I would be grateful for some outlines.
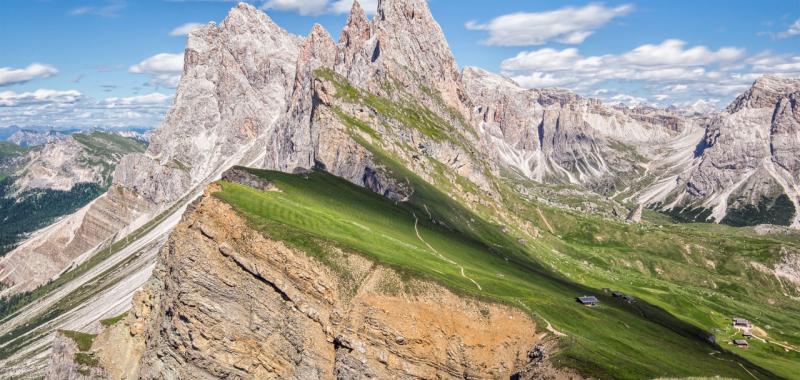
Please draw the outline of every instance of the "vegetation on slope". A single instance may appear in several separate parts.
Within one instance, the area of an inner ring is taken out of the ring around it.
[[[15,196],[11,196],[13,181],[9,176],[0,182],[0,256],[4,255],[15,247],[16,243],[22,239],[26,234],[47,226],[57,218],[74,212],[94,199],[105,191],[100,185],[92,183],[82,183],[75,186],[69,191],[42,189],[29,190]]]
[[[82,144],[87,154],[80,159],[88,166],[93,166],[102,168],[102,172],[106,183],[110,183],[110,179],[116,163],[123,155],[131,153],[140,153],[144,152],[146,148],[146,144],[142,141],[131,138],[121,136],[117,134],[96,131],[86,134],[81,133],[72,135],[75,140]]]
[[[102,262],[143,237],[150,232],[185,203],[189,198],[184,198],[135,231],[98,252],[75,268],[63,274],[56,279],[31,291],[18,293],[6,298],[0,298],[0,323],[5,322],[19,313],[23,308],[39,299],[51,294],[67,283],[85,274]],[[37,314],[27,323],[14,329],[6,334],[0,336],[0,359],[6,358],[18,348],[24,346],[26,342],[24,337],[36,336],[40,333],[49,333],[46,329],[41,326],[84,302],[99,292],[117,283],[105,281],[116,271],[133,261],[137,253],[120,262],[65,296],[50,307]]]
[[[506,303],[531,312],[542,324],[551,323],[569,336],[558,360],[561,364],[576,367],[589,374],[605,378],[649,378],[661,376],[721,375],[745,378],[744,368],[763,377],[772,377],[770,373],[734,356],[707,342],[703,331],[645,302],[625,304],[588,287],[580,285],[542,266],[527,249],[491,225],[417,178],[410,178],[417,187],[412,202],[398,204],[323,172],[314,172],[306,176],[264,171],[251,171],[275,184],[281,192],[264,192],[234,183],[222,182],[223,191],[215,194],[246,216],[254,228],[303,249],[314,247],[313,254],[324,258],[329,243],[358,252],[407,273],[436,281],[465,294]],[[604,303],[600,308],[586,308],[575,302],[575,297],[586,294],[597,294]],[[715,360],[708,355],[719,350]]]
[[[774,198],[764,197],[762,196],[757,205],[747,203],[740,208],[729,208],[726,215],[721,222],[732,226],[751,226],[761,224],[767,224],[782,225],[786,226],[790,225],[796,210],[793,204],[787,195],[783,193]],[[736,203],[729,200],[729,204]]]
[[[0,172],[0,257],[11,250],[28,234],[47,226],[58,218],[72,213],[84,206],[107,190],[116,162],[125,154],[145,151],[146,145],[138,140],[104,132],[93,132],[88,134],[74,134],[73,138],[84,146],[85,154],[79,158],[87,166],[100,168],[103,178],[102,183],[79,183],[67,191],[48,189],[32,189],[15,194],[13,177],[5,177]],[[0,160],[5,151],[11,154],[20,154],[28,149],[15,146],[10,147],[0,144]]]
[[[30,150],[27,148],[21,147],[15,144],[4,141],[0,141],[0,181],[2,181],[13,173],[21,163],[21,158]]]
[[[643,312],[644,303],[636,303],[636,313],[648,320],[697,341],[716,340],[721,346],[710,345],[688,356],[702,362],[729,360],[719,356],[741,332],[731,328],[731,316],[741,316],[755,321],[763,332],[748,350],[736,350],[737,354],[785,377],[790,377],[798,370],[800,337],[793,320],[800,310],[792,298],[800,296],[800,289],[787,280],[778,277],[770,268],[786,254],[800,252],[798,241],[754,236],[746,231],[710,224],[673,224],[666,217],[657,222],[667,225],[631,225],[585,213],[544,206],[553,203],[563,203],[560,194],[549,194],[557,202],[534,200],[525,195],[540,186],[522,177],[486,174],[502,198],[498,201],[432,157],[426,175],[431,184],[408,170],[396,150],[406,150],[405,157],[416,154],[407,144],[372,138],[377,126],[334,108],[337,117],[350,128],[351,137],[370,151],[389,176],[409,183],[415,190],[409,202],[446,227],[485,245],[490,253],[499,254],[518,267],[537,270],[546,268],[541,275],[549,281],[588,285],[595,289],[610,288],[622,290],[657,307],[658,312]],[[561,353],[560,362],[600,377],[649,377],[680,373],[682,367],[689,374],[725,374],[676,361],[668,365],[672,371],[653,365],[663,357],[679,357],[670,349],[664,349],[661,337],[630,331],[605,334],[592,324],[583,325],[571,319],[552,323],[561,331],[564,324],[575,326],[573,340]],[[353,88],[344,78],[319,70],[316,74],[334,82],[340,102],[363,104],[377,113],[377,121],[411,129],[420,129],[414,120],[403,119],[381,110],[402,107],[404,100],[393,101]],[[554,320],[570,312],[548,303],[524,304],[543,316],[555,312]],[[639,349],[642,354],[630,359],[622,354],[641,344],[642,338],[657,348]],[[630,324],[607,315],[610,319],[602,323],[637,330]]]
[[[5,141],[0,141],[0,159],[10,156],[21,155],[27,153],[28,148],[18,146],[18,145]]]

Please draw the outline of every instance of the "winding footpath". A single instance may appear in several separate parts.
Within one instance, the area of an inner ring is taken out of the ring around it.
[[[415,232],[418,239],[426,245],[428,249],[440,258],[445,261],[459,268],[461,276],[472,282],[478,289],[482,291],[480,284],[470,277],[466,276],[463,266],[452,260],[447,258],[441,254],[439,252],[423,239],[419,232],[418,227],[418,219],[414,212],[413,214],[415,220],[414,225]]]

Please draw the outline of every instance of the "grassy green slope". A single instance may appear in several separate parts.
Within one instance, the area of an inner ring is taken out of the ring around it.
[[[0,181],[1,181],[13,173],[19,165],[19,163],[15,164],[14,163],[18,158],[28,152],[28,148],[18,146],[18,145],[4,141],[0,141]]]
[[[596,292],[543,267],[527,249],[476,215],[470,213],[431,186],[418,182],[412,202],[397,204],[325,173],[315,172],[306,177],[263,171],[253,172],[277,184],[281,192],[263,192],[234,183],[222,182],[223,190],[216,194],[246,216],[254,227],[275,238],[287,241],[323,259],[329,243],[354,250],[407,273],[435,280],[465,294],[507,303],[531,311],[541,324],[548,322],[569,336],[557,361],[600,377],[637,379],[664,376],[722,375],[743,378],[749,377],[744,368],[763,379],[775,376],[726,352],[710,356],[717,348],[705,342],[701,330],[670,315],[658,307],[642,302],[631,305],[621,303],[602,295],[603,305],[592,310],[575,303],[575,296]],[[414,227],[417,217],[419,238]]]
[[[28,150],[28,149],[6,141],[0,141],[0,159],[1,159],[7,156],[25,154]]]
[[[779,260],[785,251],[799,252],[797,236],[775,237],[756,236],[751,230],[711,224],[669,224],[663,217],[654,224],[624,224],[589,215],[572,213],[522,202],[514,202],[512,207],[520,215],[530,216],[533,223],[542,226],[541,218],[535,216],[538,209],[554,230],[554,234],[545,233],[542,239],[534,242],[537,258],[574,281],[597,288],[607,287],[621,290],[660,307],[681,319],[712,333],[723,347],[730,348],[730,340],[741,337],[741,332],[731,327],[731,316],[750,318],[767,335],[765,340],[753,340],[749,350],[734,350],[737,354],[787,378],[792,378],[800,367],[800,330],[795,322],[800,309],[795,301],[800,293],[792,283],[769,272],[767,268]]]
[[[800,369],[798,327],[792,322],[800,310],[793,301],[800,295],[797,286],[764,270],[779,260],[784,252],[799,252],[798,239],[759,237],[748,230],[701,224],[670,225],[670,219],[646,210],[646,217],[655,224],[631,225],[581,212],[545,206],[552,203],[579,206],[588,199],[568,199],[524,178],[502,171],[499,178],[484,170],[501,199],[484,193],[468,180],[454,173],[445,165],[428,156],[430,184],[408,170],[396,150],[407,150],[405,157],[418,153],[401,142],[386,141],[377,130],[390,119],[394,128],[422,131],[427,137],[447,136],[454,145],[463,146],[446,120],[428,117],[436,123],[426,123],[406,115],[416,113],[427,116],[431,111],[400,88],[390,86],[394,101],[355,88],[343,78],[325,70],[317,70],[317,76],[334,84],[338,101],[367,107],[378,114],[379,126],[342,112],[347,106],[332,105],[334,113],[347,128],[351,137],[370,151],[390,177],[406,180],[415,190],[409,203],[416,207],[416,215],[429,215],[465,237],[484,246],[486,252],[500,256],[514,266],[540,275],[538,284],[549,283],[567,288],[556,296],[510,301],[548,319],[560,330],[571,330],[571,341],[558,357],[562,363],[602,377],[644,378],[669,374],[725,374],[713,368],[726,360],[718,351],[731,349],[730,340],[741,335],[730,327],[730,318],[735,315],[749,318],[764,330],[764,341],[754,340],[750,350],[735,350],[736,354],[788,379]],[[581,284],[597,289],[605,287],[622,290],[646,301],[624,310],[701,344],[697,350],[676,354],[683,343],[669,346],[669,339],[651,331],[652,324],[636,325],[606,313],[601,327],[565,317],[573,312],[564,303],[565,292],[592,291],[574,285]],[[298,241],[308,241],[306,231],[300,229],[289,236]],[[721,347],[701,346],[712,333]],[[539,201],[524,195],[528,190],[538,194]],[[471,210],[461,206],[470,197]],[[454,281],[448,276],[440,275],[442,282]],[[751,375],[744,371],[736,377],[747,378]],[[728,362],[740,372],[743,366]],[[606,202],[594,199],[597,205],[603,206]],[[273,223],[273,230],[283,224]]]
[[[82,133],[71,135],[74,139],[83,145],[87,153],[82,159],[87,166],[93,166],[102,168],[103,175],[110,180],[112,174],[116,163],[123,155],[131,153],[140,153],[144,152],[146,148],[146,144],[141,141],[111,133],[101,132],[96,131],[89,133]]]

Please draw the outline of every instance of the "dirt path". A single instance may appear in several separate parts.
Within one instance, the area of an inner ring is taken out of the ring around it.
[[[418,217],[413,213],[411,214],[415,217],[414,228],[418,239],[422,242],[427,246],[427,248],[440,258],[445,261],[453,265],[457,266],[460,270],[461,276],[467,279],[477,286],[477,288],[482,291],[482,288],[479,283],[474,280],[466,275],[463,266],[452,260],[447,258],[441,254],[434,248],[423,239],[420,234],[418,228]]]
[[[721,361],[734,362],[735,362],[746,372],[753,378],[757,380],[759,380],[759,378],[757,377],[751,372],[740,362],[733,360],[720,358],[720,357],[715,356],[721,353],[722,352],[717,351],[713,351],[709,353],[709,354],[714,358]]]
[[[542,318],[547,325],[546,327],[547,331],[548,331],[559,337],[563,337],[567,336],[566,334],[559,331],[552,327],[552,326],[549,321],[545,320],[547,319]]]
[[[558,337],[565,337],[568,335],[557,330],[544,318],[540,316],[539,316],[546,324],[546,325],[545,329],[549,332],[553,334]],[[530,307],[518,299],[514,299],[516,302],[530,313],[533,314],[533,312]]]
[[[537,206],[537,211],[541,219],[544,223],[548,229],[551,234],[555,234],[553,227],[551,226],[549,222],[539,208]]]

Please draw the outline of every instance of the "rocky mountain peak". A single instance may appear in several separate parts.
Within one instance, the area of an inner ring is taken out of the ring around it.
[[[340,43],[343,47],[358,46],[370,37],[371,29],[370,23],[365,12],[358,1],[354,0],[347,23],[343,29],[340,36]]]
[[[431,14],[426,1],[422,0],[381,0],[378,5],[377,13],[373,22],[373,34],[377,40],[371,61],[378,63],[384,72],[408,88],[425,86],[441,93],[444,103],[456,109],[461,109],[466,98],[461,81],[461,76],[442,30]]]
[[[738,97],[727,107],[726,111],[730,113],[734,113],[739,111],[744,108],[774,108],[780,99],[791,93],[800,91],[800,79],[773,75],[766,75],[757,79],[747,91]]]
[[[133,155],[123,158],[114,176],[115,184],[134,189],[151,201],[163,203],[175,200],[192,185],[212,179],[220,170],[247,158],[251,154],[247,149],[274,124],[285,108],[295,77],[295,66],[303,39],[289,33],[275,24],[265,13],[250,5],[241,3],[233,9],[219,26],[212,23],[190,34],[185,52],[184,72],[176,92],[175,102],[161,126],[154,132],[146,155]]]

